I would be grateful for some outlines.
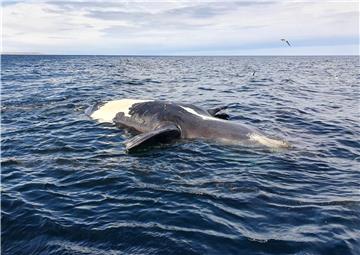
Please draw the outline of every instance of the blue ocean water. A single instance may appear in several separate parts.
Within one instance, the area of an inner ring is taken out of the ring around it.
[[[104,56],[46,56],[1,56],[1,65],[1,214],[2,254],[342,254],[360,254],[360,148],[359,57],[148,57]],[[283,137],[293,145],[292,150],[272,151],[236,146],[228,146],[202,141],[183,141],[135,155],[125,154],[123,143],[131,135],[109,124],[100,124],[88,118],[84,113],[85,109],[95,102],[122,98],[161,99],[192,103],[205,108],[226,105],[232,121],[251,125],[271,135]]]

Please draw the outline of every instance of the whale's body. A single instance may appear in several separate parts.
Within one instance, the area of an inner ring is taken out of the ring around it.
[[[165,101],[146,100],[121,99],[98,104],[87,110],[90,117],[99,121],[115,123],[117,127],[129,129],[141,133],[125,142],[127,151],[131,151],[144,146],[166,142],[176,139],[201,139],[217,141],[229,144],[238,144],[253,143],[274,148],[289,147],[285,141],[271,138],[268,137],[258,130],[254,128],[231,121],[220,118],[227,115],[217,113],[227,107],[221,107],[208,110],[189,104],[177,103]]]

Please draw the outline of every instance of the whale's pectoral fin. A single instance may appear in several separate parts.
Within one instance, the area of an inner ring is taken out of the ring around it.
[[[230,118],[230,116],[228,114],[224,113],[219,113],[219,112],[228,108],[228,106],[219,106],[221,107],[212,108],[207,110],[210,115],[214,117],[222,119],[226,119],[226,120]]]
[[[221,111],[222,110],[224,110],[228,108],[228,106],[222,106],[213,108],[207,110],[210,115],[215,116],[216,114],[217,113]]]
[[[230,115],[226,113],[218,113],[213,116],[220,119],[229,120],[230,119]]]
[[[126,141],[125,140],[126,151],[128,152],[132,152],[136,150],[147,146],[156,145],[156,144],[169,142],[180,137],[181,136],[181,132],[179,128],[174,124],[168,124],[152,131],[140,134]]]

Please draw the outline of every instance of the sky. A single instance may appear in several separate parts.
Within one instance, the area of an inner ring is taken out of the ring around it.
[[[2,0],[1,52],[35,52],[45,54],[137,55],[359,55],[359,1],[235,1],[94,1],[18,1]],[[291,43],[291,47],[279,39],[286,38]]]

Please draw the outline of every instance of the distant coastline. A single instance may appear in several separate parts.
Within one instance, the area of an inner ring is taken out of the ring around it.
[[[46,54],[38,52],[1,52],[0,54],[3,55],[46,55]]]

